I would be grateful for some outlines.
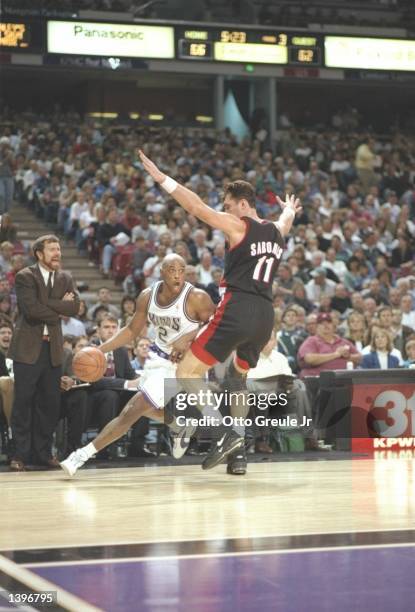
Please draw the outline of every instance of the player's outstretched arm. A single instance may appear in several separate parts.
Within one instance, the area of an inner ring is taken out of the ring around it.
[[[102,352],[106,353],[131,343],[143,330],[147,322],[147,312],[151,289],[152,288],[146,288],[139,296],[136,303],[136,310],[130,322],[124,327],[112,338],[98,347]]]
[[[283,237],[287,236],[290,231],[296,215],[301,213],[302,209],[300,200],[293,195],[290,196],[286,195],[285,202],[277,196],[277,200],[283,210],[278,220],[275,224],[281,233]]]
[[[245,231],[245,226],[244,222],[232,215],[226,213],[218,212],[212,209],[203,202],[198,195],[187,188],[179,184],[173,179],[167,176],[159,170],[157,166],[139,149],[138,153],[141,161],[145,169],[155,181],[159,183],[182,207],[186,211],[212,227],[219,229],[229,236],[234,236],[238,234],[244,235]]]

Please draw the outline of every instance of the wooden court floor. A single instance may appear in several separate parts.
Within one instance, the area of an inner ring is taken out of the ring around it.
[[[0,551],[79,546],[254,538],[295,535],[410,530],[415,526],[415,461],[408,459],[371,460],[358,460],[261,463],[250,464],[246,477],[227,476],[223,466],[204,473],[199,466],[187,466],[111,469],[89,469],[80,471],[74,479],[68,480],[62,472],[0,473]]]

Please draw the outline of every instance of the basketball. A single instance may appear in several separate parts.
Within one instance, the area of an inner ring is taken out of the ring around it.
[[[87,347],[82,349],[74,356],[72,366],[74,375],[81,380],[85,382],[94,382],[103,377],[107,366],[105,355],[97,347]]]

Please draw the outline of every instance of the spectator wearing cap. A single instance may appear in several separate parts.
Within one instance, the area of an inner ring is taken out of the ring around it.
[[[97,228],[97,235],[96,235],[99,246],[103,248],[102,259],[102,269],[104,277],[108,277],[111,266],[112,258],[116,249],[115,245],[116,243],[115,239],[118,234],[125,234],[130,237],[131,232],[123,224],[118,221],[118,212],[116,208],[111,208],[107,215],[107,219],[105,223]]]
[[[327,278],[327,272],[325,268],[319,265],[310,275],[312,278],[306,285],[306,290],[307,298],[312,302],[318,304],[322,296],[325,295],[332,297],[335,292],[336,283],[333,281]]]
[[[298,352],[298,363],[301,368],[300,377],[311,376],[318,376],[321,371],[347,369],[347,361],[351,361],[355,366],[360,363],[362,356],[351,342],[342,338],[335,333],[335,328],[332,317],[330,313],[320,313],[317,317],[317,328],[316,335],[308,337],[301,345]]]

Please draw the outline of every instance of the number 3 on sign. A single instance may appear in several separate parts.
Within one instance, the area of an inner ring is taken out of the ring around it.
[[[267,260],[266,256],[262,256],[258,261],[254,270],[253,277],[254,280],[259,281],[261,280],[266,283],[269,283],[271,275],[272,268],[275,261],[275,257],[269,257]],[[265,263],[266,261],[266,265],[265,272],[262,279],[260,277]]]
[[[387,409],[388,420],[393,418],[393,424],[389,427],[386,420],[379,419],[373,422],[373,426],[374,430],[383,437],[397,437],[408,433],[408,425],[410,425],[410,435],[415,436],[415,393],[407,400],[403,394],[397,391],[384,391],[377,396],[374,404],[374,408],[383,408]],[[393,407],[389,407],[390,403]]]

